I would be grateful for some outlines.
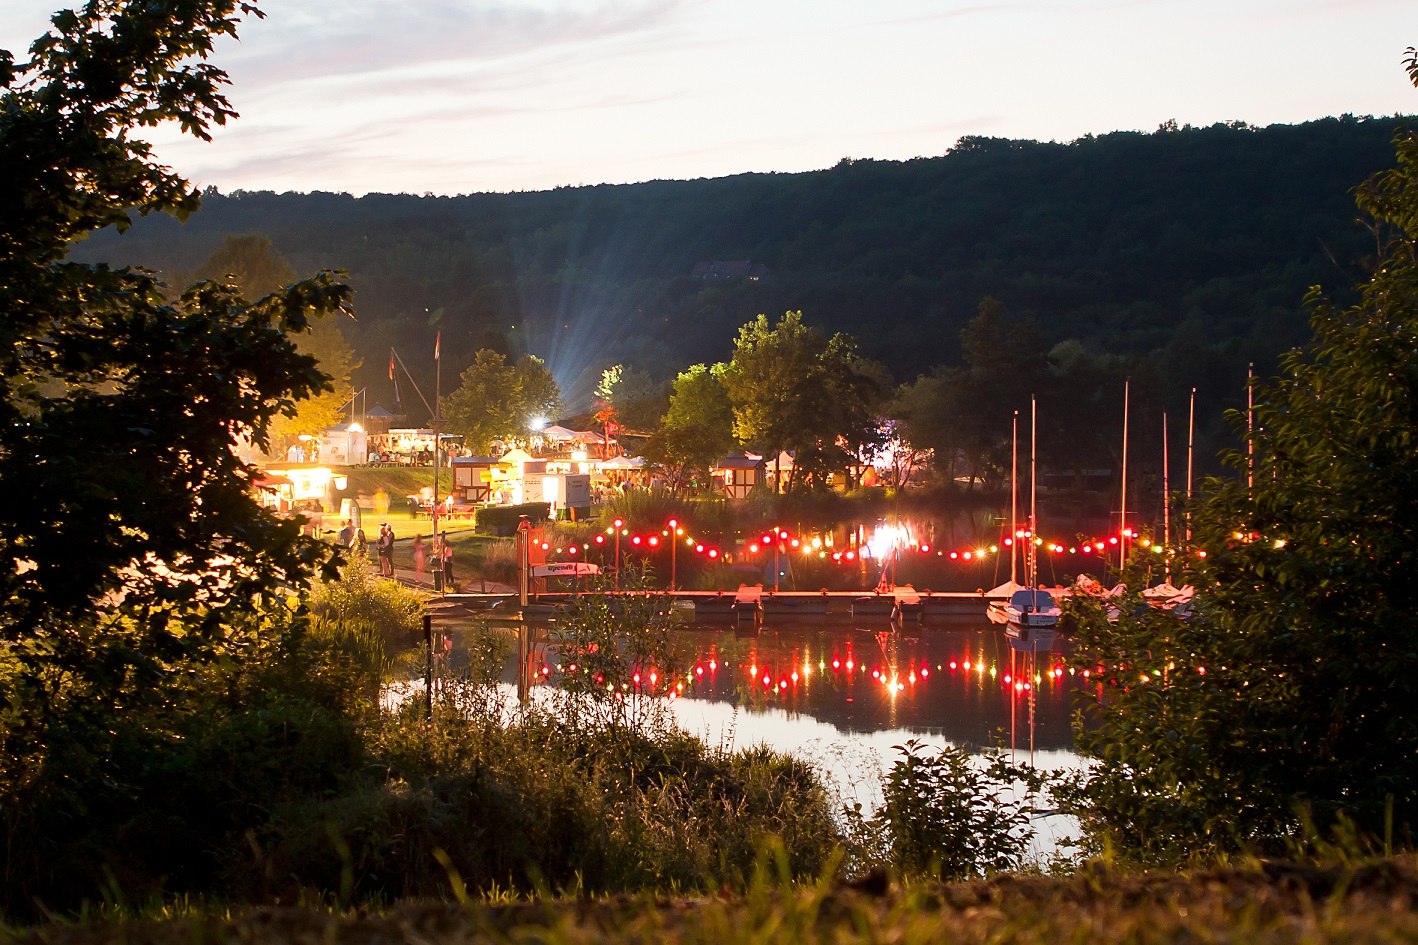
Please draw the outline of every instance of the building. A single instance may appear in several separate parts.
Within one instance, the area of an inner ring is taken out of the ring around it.
[[[726,457],[714,466],[711,473],[715,491],[733,499],[744,499],[763,481],[763,461],[761,457],[749,454],[735,453]]]

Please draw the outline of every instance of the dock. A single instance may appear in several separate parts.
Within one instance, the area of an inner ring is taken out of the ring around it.
[[[694,623],[709,625],[752,625],[820,621],[852,621],[863,624],[916,623],[943,621],[984,620],[990,598],[981,592],[936,592],[905,587],[879,591],[772,591],[757,585],[745,585],[735,590],[581,591],[579,596],[630,597],[656,595],[687,604],[693,609]],[[450,593],[438,598],[448,607],[472,614],[483,612],[500,603],[496,610],[506,611],[515,607],[518,595],[498,592],[476,593]],[[536,594],[537,603],[552,604],[575,597],[570,591]]]

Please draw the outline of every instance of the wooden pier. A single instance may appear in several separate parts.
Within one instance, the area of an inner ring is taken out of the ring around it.
[[[527,620],[556,614],[557,605],[592,596],[612,597],[661,596],[693,605],[695,624],[722,625],[772,625],[778,623],[824,621],[853,621],[865,625],[984,620],[990,598],[980,592],[935,592],[904,587],[881,591],[770,591],[756,585],[746,585],[736,590],[700,591],[692,590],[557,592],[535,594]],[[519,595],[503,593],[450,593],[439,599],[468,612],[506,613],[509,617],[519,614]]]

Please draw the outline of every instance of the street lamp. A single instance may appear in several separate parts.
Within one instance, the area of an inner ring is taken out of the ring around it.
[[[670,519],[668,523],[671,553],[671,566],[670,591],[673,592],[676,588],[676,554],[678,542],[678,537],[680,533],[676,519]]]
[[[620,540],[624,523],[622,519],[616,518],[613,523],[615,531],[614,572],[614,589],[617,593],[620,588]]]

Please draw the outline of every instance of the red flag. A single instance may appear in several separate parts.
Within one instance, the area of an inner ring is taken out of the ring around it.
[[[395,379],[395,357],[392,348],[389,362],[388,375],[391,381]]]
[[[434,354],[435,361],[440,360],[441,336],[441,330],[436,332]]]

